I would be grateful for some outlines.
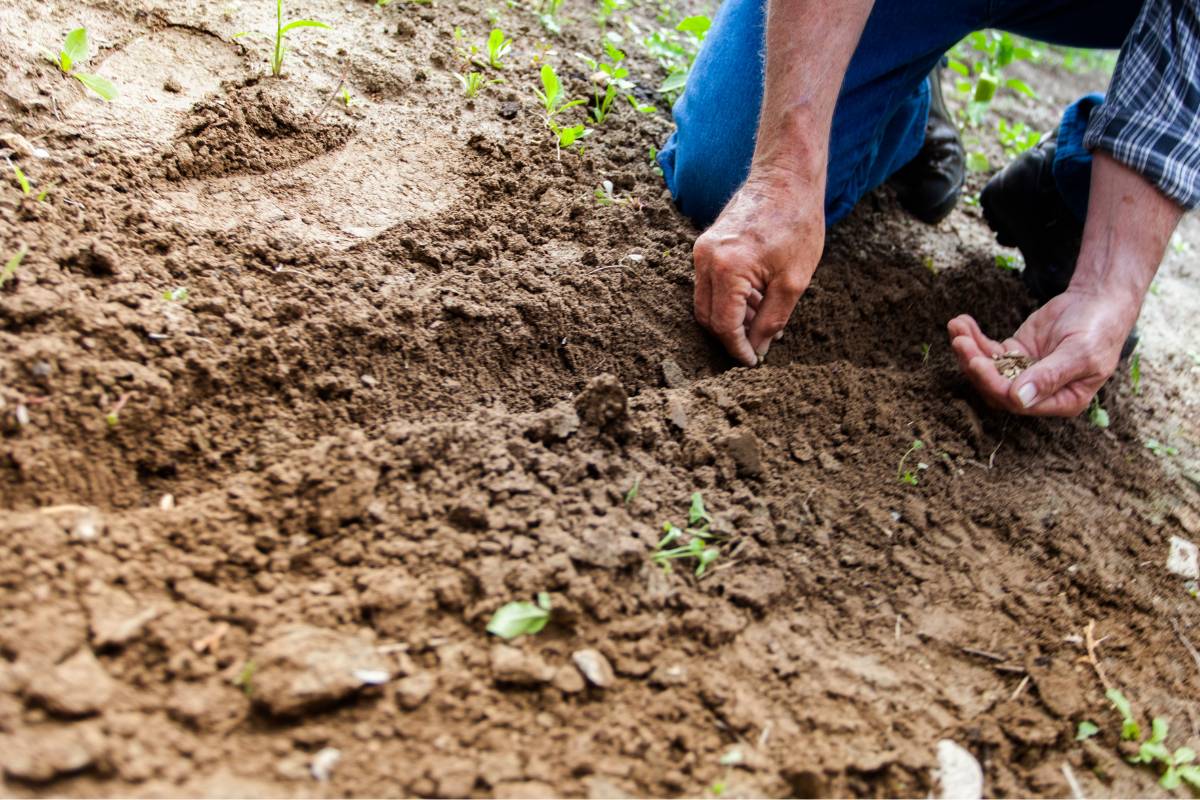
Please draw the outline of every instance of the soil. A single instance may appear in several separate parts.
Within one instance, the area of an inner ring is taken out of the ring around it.
[[[622,108],[575,152],[556,152],[533,98],[543,29],[524,5],[499,12],[516,44],[503,80],[466,103],[455,77],[454,26],[481,42],[491,26],[481,0],[428,4],[319,0],[293,4],[295,14],[337,23],[334,32],[296,31],[282,79],[265,78],[265,44],[231,36],[270,25],[267,4],[92,0],[69,7],[17,0],[0,11],[0,132],[16,132],[49,155],[9,154],[49,197],[40,204],[6,185],[0,195],[0,255],[31,249],[0,295],[0,783],[6,796],[703,795],[721,781],[727,795],[927,795],[939,739],[953,739],[981,761],[987,794],[1064,796],[1066,763],[1090,795],[1158,794],[1154,776],[1119,759],[1116,718],[1082,642],[1094,620],[1099,669],[1144,713],[1171,719],[1171,746],[1200,745],[1200,670],[1185,642],[1200,642],[1200,605],[1165,567],[1169,537],[1200,538],[1196,348],[1199,299],[1187,252],[1200,235],[1190,219],[1145,310],[1140,391],[1123,372],[1103,391],[1113,424],[1013,418],[983,406],[956,370],[943,325],[964,310],[1004,336],[1033,308],[1017,277],[994,266],[996,248],[971,204],[934,229],[907,219],[884,189],[833,230],[816,281],[761,367],[736,369],[690,318],[692,228],[674,209],[646,154],[670,131],[669,115]],[[701,579],[679,561],[668,575],[650,559],[667,520],[681,525],[698,490],[727,544]],[[117,83],[122,97],[105,106],[39,56],[81,23],[98,51],[87,66]],[[567,2],[570,23],[548,53],[574,95],[588,89],[582,61],[599,36],[590,3]],[[543,632],[503,644],[484,630],[498,606],[549,592],[553,617]],[[926,445],[918,485],[897,481],[897,462],[915,437]],[[640,47],[629,47],[632,79],[653,88],[663,75]],[[1059,71],[1041,78],[1068,95],[1086,78]],[[593,192],[606,179],[624,202],[599,206]],[[1074,742],[1080,719],[1101,724],[1098,738]],[[326,103],[343,78],[356,104]],[[1143,445],[1151,436],[1179,450],[1160,457]],[[632,17],[646,31],[655,23],[649,9]]]

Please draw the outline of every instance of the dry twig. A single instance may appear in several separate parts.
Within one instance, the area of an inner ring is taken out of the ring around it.
[[[1097,643],[1094,637],[1095,621],[1090,619],[1085,631],[1085,644],[1087,652],[1087,660],[1093,667],[1100,681],[1107,692],[1112,690],[1112,685],[1108,679],[1095,655],[1095,651]]]

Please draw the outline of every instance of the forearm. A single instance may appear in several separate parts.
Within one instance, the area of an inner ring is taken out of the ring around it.
[[[1094,156],[1088,212],[1079,259],[1070,287],[1072,291],[1099,294],[1121,301],[1132,324],[1161,261],[1167,244],[1183,212],[1182,208],[1136,172],[1098,151]]]
[[[846,70],[873,5],[873,0],[769,0],[767,15],[765,84],[756,145],[750,179],[780,173],[823,179],[826,166],[829,136],[834,109]]]

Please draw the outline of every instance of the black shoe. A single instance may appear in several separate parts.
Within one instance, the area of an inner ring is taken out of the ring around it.
[[[998,243],[1021,250],[1025,265],[1020,277],[1039,306],[1065,291],[1071,280],[1079,254],[1084,226],[1065,203],[1055,184],[1052,171],[1056,150],[1056,132],[1041,143],[1017,157],[987,183],[980,196],[980,202],[986,222],[996,234]],[[1122,349],[1122,360],[1132,353],[1138,342],[1138,333],[1135,327]]]
[[[888,181],[896,191],[901,206],[918,219],[929,224],[936,224],[948,216],[958,202],[965,179],[965,154],[958,131],[946,106],[941,88],[940,65],[930,75],[931,103],[923,147],[916,156],[893,175]]]

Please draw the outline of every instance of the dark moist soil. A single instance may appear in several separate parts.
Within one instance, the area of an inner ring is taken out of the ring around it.
[[[154,10],[133,0],[74,6],[71,21],[30,0],[0,9],[0,67],[0,132],[17,132],[49,156],[11,155],[50,197],[37,204],[6,185],[0,196],[0,255],[31,249],[0,295],[0,783],[5,795],[703,795],[719,780],[731,795],[927,795],[937,740],[952,738],[981,760],[989,795],[1065,795],[1064,762],[1092,794],[1154,794],[1154,777],[1119,760],[1114,716],[1080,638],[1094,619],[1100,668],[1145,713],[1170,717],[1173,746],[1196,742],[1200,675],[1182,640],[1200,641],[1200,607],[1164,567],[1169,536],[1200,536],[1197,491],[1167,479],[1123,412],[1106,433],[1077,421],[1018,420],[982,407],[955,369],[943,325],[964,310],[1000,336],[1032,310],[1016,276],[997,269],[977,209],[967,206],[936,230],[908,221],[883,191],[833,231],[817,278],[762,368],[737,370],[691,320],[693,228],[676,213],[647,155],[669,132],[669,117],[621,108],[575,152],[556,153],[533,98],[542,30],[531,12],[505,9],[500,23],[518,41],[503,80],[466,103],[455,80],[454,26],[481,42],[490,27],[481,4],[296,3],[296,14],[338,23],[335,32],[298,31],[283,80],[263,78],[263,44],[231,44],[231,34],[268,24],[262,9]],[[667,575],[650,561],[665,520],[682,524],[697,490],[729,541],[701,580],[682,561]],[[104,107],[34,54],[85,23],[99,52],[88,65],[121,86],[122,98]],[[484,630],[499,605],[546,591],[553,605],[549,627],[505,646]],[[591,4],[568,3],[568,29],[550,55],[574,95],[588,90],[576,52],[595,49]],[[898,461],[915,438],[924,442],[917,486],[898,481]],[[663,75],[639,47],[628,47],[638,84],[655,87]],[[591,649],[581,660],[614,671],[606,689],[584,682],[572,654]],[[1101,724],[1101,736],[1076,744],[1075,725],[1085,717]],[[342,77],[358,105],[324,104]],[[592,193],[606,179],[624,203],[599,206]],[[1120,382],[1105,391],[1110,411],[1132,406]],[[333,766],[327,784],[311,777],[313,762]]]

